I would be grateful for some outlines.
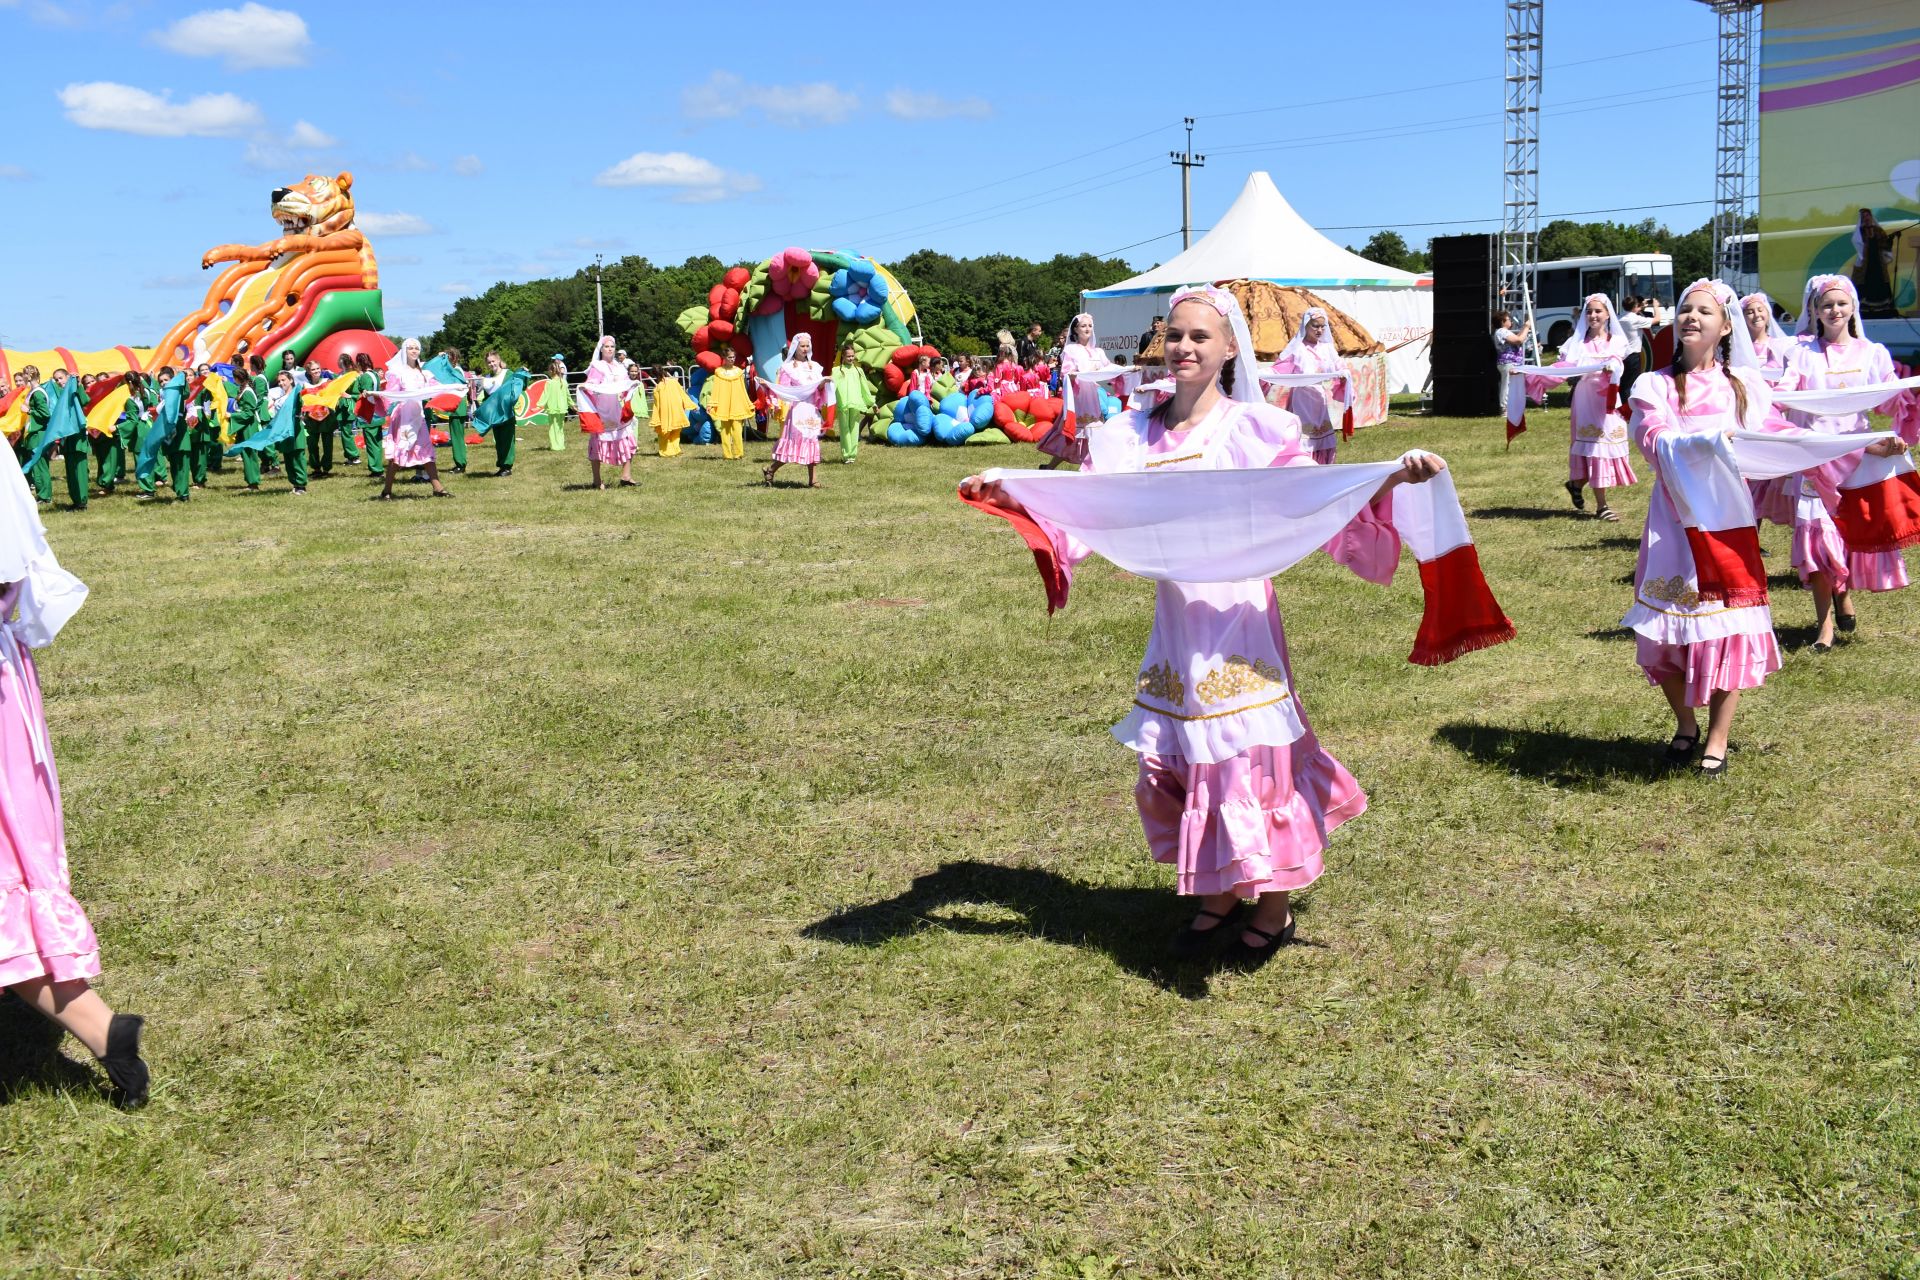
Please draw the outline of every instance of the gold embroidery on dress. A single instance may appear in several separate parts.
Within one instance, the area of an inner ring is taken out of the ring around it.
[[[1145,469],[1150,469],[1195,460],[1201,458],[1202,454],[1197,453],[1175,457],[1148,461]]]
[[[1177,705],[1183,705],[1185,701],[1185,683],[1170,664],[1164,661],[1141,672],[1137,684],[1138,693]]]
[[[1217,704],[1245,695],[1285,687],[1285,675],[1278,667],[1263,660],[1252,660],[1240,655],[1233,655],[1221,666],[1210,671],[1198,684],[1196,690],[1201,702]]]
[[[1319,426],[1309,426],[1302,424],[1301,433],[1304,439],[1313,440],[1321,439],[1334,434],[1335,430],[1333,424],[1329,423]]]
[[[1685,576],[1675,575],[1669,578],[1654,577],[1647,580],[1641,588],[1641,594],[1646,598],[1680,606],[1683,610],[1697,608],[1702,601],[1698,591],[1688,587]]]
[[[1626,440],[1627,433],[1624,426],[1614,425],[1603,426],[1593,425],[1583,425],[1575,429],[1576,439],[1587,441],[1608,440],[1617,442]]]

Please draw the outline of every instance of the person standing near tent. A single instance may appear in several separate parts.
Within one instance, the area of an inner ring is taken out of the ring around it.
[[[383,444],[383,488],[376,500],[393,500],[393,484],[396,474],[403,469],[424,468],[435,498],[452,496],[439,480],[436,453],[422,403],[418,398],[388,400],[385,438]],[[419,339],[407,338],[387,365],[383,389],[387,392],[404,393],[419,392],[434,384],[421,362]]]
[[[837,425],[843,464],[851,464],[856,460],[862,433],[877,407],[872,385],[863,369],[859,366],[855,347],[850,343],[843,346],[832,376]]]
[[[132,1110],[147,1102],[150,1071],[140,1055],[141,1017],[115,1012],[91,986],[101,973],[98,939],[71,888],[59,784],[38,674],[30,650],[49,646],[86,598],[87,587],[62,569],[47,542],[39,514],[15,459],[0,459],[0,903],[0,986],[75,1036],[105,1067],[117,1106]]]
[[[722,354],[722,366],[707,378],[701,390],[701,403],[715,424],[720,440],[723,460],[739,460],[744,458],[743,434],[746,423],[754,417],[753,401],[745,382],[744,371],[739,368],[732,347],[727,347]]]
[[[1846,546],[1832,517],[1840,489],[1861,463],[1860,455],[1854,453],[1797,477],[1791,565],[1814,595],[1817,635],[1812,651],[1823,654],[1832,648],[1836,630],[1851,634],[1858,625],[1852,590],[1883,592],[1907,587],[1909,580],[1901,550],[1853,552]],[[1789,354],[1787,370],[1776,386],[1782,391],[1869,387],[1894,381],[1896,376],[1889,349],[1861,336],[1859,300],[1851,278],[1822,274],[1808,281],[1798,324],[1802,340]],[[1872,431],[1867,411],[1825,416],[1790,409],[1787,417],[1799,427],[1831,435]],[[1903,391],[1878,407],[1879,412],[1891,412],[1913,393]]]
[[[1851,277],[1860,301],[1860,315],[1866,318],[1893,318],[1897,316],[1892,275],[1894,256],[1892,239],[1869,208],[1860,208],[1852,239],[1856,260]]]
[[[1337,350],[1328,315],[1323,308],[1311,307],[1304,314],[1301,325],[1272,368],[1277,374],[1345,374],[1345,365]],[[1302,435],[1311,449],[1316,463],[1329,464],[1336,460],[1340,424],[1334,420],[1329,384],[1290,387],[1286,408],[1300,419]]]
[[[587,447],[594,490],[606,490],[601,471],[603,463],[621,467],[620,487],[636,487],[631,475],[631,462],[637,447],[636,425],[626,412],[625,398],[631,387],[631,380],[624,365],[618,358],[614,339],[603,334],[596,344],[579,396],[579,407],[583,424],[590,413],[598,418],[600,429],[592,433]]]
[[[808,488],[820,488],[815,474],[820,460],[820,437],[823,426],[822,412],[833,405],[833,384],[812,356],[812,338],[803,331],[790,340],[785,358],[777,372],[774,385],[785,410],[783,428],[769,464],[763,471],[763,480],[770,486],[780,466],[790,463],[808,467]]]
[[[551,360],[538,408],[548,419],[549,451],[563,451],[566,444],[565,421],[571,405],[567,382],[567,369],[560,355],[555,355]]]
[[[1320,745],[1300,706],[1270,570],[1252,580],[1211,582],[1157,581],[1153,625],[1127,717],[1113,728],[1114,737],[1138,755],[1136,803],[1152,857],[1176,868],[1176,892],[1201,899],[1197,917],[1172,943],[1176,957],[1197,960],[1237,937],[1237,964],[1250,969],[1266,962],[1295,936],[1289,897],[1321,877],[1330,832],[1365,811],[1368,799],[1351,774]],[[1172,295],[1165,342],[1174,391],[1156,410],[1123,412],[1094,436],[1082,475],[1034,479],[1032,485],[1078,486],[1084,476],[1308,468],[1316,481],[1328,472],[1313,465],[1293,415],[1263,402],[1253,344],[1238,302],[1227,291],[1202,285]],[[1427,481],[1446,470],[1438,456],[1412,450],[1331,538],[1311,528],[1299,556],[1318,546],[1360,576],[1382,584],[1391,578],[1402,544],[1392,521],[1394,489]],[[1049,543],[1062,578],[1090,551],[1080,540],[1010,497],[1003,484],[972,476],[962,483],[961,496],[1032,520]],[[1448,630],[1444,657],[1499,641],[1501,635]],[[1129,512],[1106,509],[1096,521],[1126,520]],[[1127,502],[1151,503],[1145,484]]]

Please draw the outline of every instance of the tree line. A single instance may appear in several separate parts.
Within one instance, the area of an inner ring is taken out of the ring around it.
[[[1080,291],[1104,287],[1136,273],[1125,261],[1086,254],[1058,255],[1041,263],[1005,254],[963,259],[924,249],[887,265],[916,306],[923,339],[947,353],[985,354],[1000,328],[1019,334],[1037,320],[1050,335],[1064,328],[1074,312]],[[425,344],[430,351],[455,346],[477,364],[481,351],[497,350],[508,364],[542,369],[556,352],[576,367],[585,359],[596,337],[594,271],[587,267],[568,276],[520,282],[498,282],[479,295],[460,298]],[[712,287],[733,264],[703,254],[671,266],[657,266],[642,256],[629,256],[603,267],[601,281],[606,327],[635,360],[646,365],[683,364],[690,359],[689,343],[674,322],[686,308],[705,302]]]

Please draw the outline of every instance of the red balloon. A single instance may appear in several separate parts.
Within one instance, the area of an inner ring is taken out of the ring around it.
[[[699,351],[695,357],[696,363],[710,372],[717,370],[723,366],[723,357],[718,353],[711,351]]]
[[[1002,405],[1008,408],[1010,412],[1019,413],[1029,412],[1032,396],[1027,390],[1016,390],[1004,393],[997,399],[997,405]]]
[[[718,313],[721,308],[725,292],[725,286],[721,284],[716,284],[710,288],[708,295],[709,312]]]
[[[751,278],[751,272],[746,268],[737,266],[728,270],[722,277],[722,284],[736,291],[745,287]]]
[[[706,351],[712,344],[712,323],[697,328],[691,336],[691,344],[696,351]]]
[[[708,331],[712,342],[729,342],[736,331],[733,322],[723,319],[717,319],[704,326]]]
[[[338,368],[339,358],[343,355],[357,356],[364,353],[370,357],[376,369],[381,369],[398,353],[398,348],[383,335],[375,331],[363,329],[349,329],[335,332],[322,339],[309,353],[310,357],[318,360],[324,369],[333,370]]]

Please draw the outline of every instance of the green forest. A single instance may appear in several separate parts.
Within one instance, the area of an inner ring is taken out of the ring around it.
[[[918,311],[923,338],[948,354],[986,354],[998,329],[1021,333],[1036,320],[1052,335],[1070,320],[1080,291],[1105,287],[1137,272],[1121,259],[1061,254],[1041,263],[1004,254],[962,259],[924,249],[886,265],[906,288]],[[429,350],[454,346],[474,358],[487,349],[497,349],[508,364],[539,368],[556,352],[576,366],[585,359],[595,337],[593,268],[585,268],[567,277],[497,283],[481,294],[460,299],[427,342]],[[704,301],[710,289],[732,264],[711,256],[692,257],[677,265],[659,266],[642,256],[629,256],[602,268],[606,327],[638,362],[649,365],[686,363],[691,351],[673,321],[684,309]],[[1679,234],[1649,219],[1637,223],[1552,221],[1541,228],[1540,260],[1637,251],[1671,253],[1677,283],[1708,275],[1712,254],[1710,224]],[[1428,252],[1412,249],[1398,232],[1384,229],[1353,251],[1382,264],[1409,270],[1428,270]]]

